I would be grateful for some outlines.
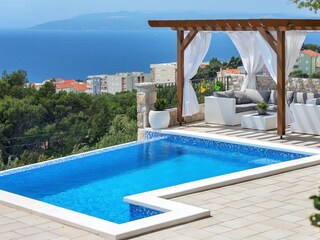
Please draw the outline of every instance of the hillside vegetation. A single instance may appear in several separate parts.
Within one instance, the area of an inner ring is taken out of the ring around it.
[[[91,95],[84,93],[68,93],[64,91],[56,93],[55,86],[50,82],[46,83],[38,90],[28,86],[27,72],[20,70],[9,74],[4,72],[0,80],[0,170],[43,161],[72,154],[109,146],[136,140],[136,96],[135,92],[126,92],[113,95],[109,94],[95,95]]]

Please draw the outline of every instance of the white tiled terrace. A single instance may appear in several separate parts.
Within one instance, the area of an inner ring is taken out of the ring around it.
[[[180,240],[200,239],[211,240],[227,240],[231,239],[262,240],[286,239],[293,240],[301,239],[305,240],[320,239],[320,228],[311,227],[308,219],[311,214],[316,212],[309,197],[310,195],[317,194],[320,183],[320,165],[237,184],[188,195],[175,199],[179,201],[211,210],[211,217],[133,238],[144,240],[162,239],[171,240],[175,239]],[[105,239],[92,233],[52,221],[45,217],[39,216],[17,209],[0,204],[0,240],[10,239],[41,240],[47,239],[62,240],[73,239],[78,240]],[[181,130],[193,131],[226,135],[263,141],[269,141],[313,148],[320,148],[320,137],[288,133],[284,139],[279,139],[274,130],[265,132],[265,131],[246,130],[239,127],[229,127],[218,125],[208,125],[201,122],[177,128]]]

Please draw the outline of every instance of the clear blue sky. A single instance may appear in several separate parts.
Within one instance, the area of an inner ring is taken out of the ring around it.
[[[295,4],[293,4],[288,0],[0,0],[0,7],[1,11],[0,18],[0,28],[21,28],[28,27],[48,21],[71,18],[78,15],[88,13],[105,12],[125,10],[133,11],[140,10],[164,11],[181,10],[189,10],[211,12],[221,12],[243,13],[252,12],[264,14],[276,14],[283,13],[288,14],[293,17],[319,17],[319,16],[307,10],[297,9]]]

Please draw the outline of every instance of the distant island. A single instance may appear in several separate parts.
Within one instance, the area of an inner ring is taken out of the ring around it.
[[[146,30],[150,29],[148,24],[148,20],[153,19],[164,19],[168,20],[177,19],[213,19],[252,18],[280,18],[289,17],[284,15],[254,14],[241,14],[237,13],[236,15],[232,13],[201,13],[192,11],[162,12],[146,12],[141,11],[137,12],[121,11],[117,12],[96,13],[81,15],[69,19],[46,22],[32,27],[31,29],[44,30]]]

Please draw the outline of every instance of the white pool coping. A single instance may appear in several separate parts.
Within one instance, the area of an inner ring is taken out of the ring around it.
[[[118,224],[69,210],[19,195],[0,190],[0,202],[7,205],[23,209],[29,212],[38,214],[63,223],[93,232],[112,239],[123,239],[146,233],[152,231],[211,216],[208,210],[177,202],[168,199],[175,197],[228,185],[259,178],[315,165],[320,164],[320,150],[268,142],[263,142],[242,138],[179,130],[160,130],[155,132],[215,140],[232,143],[260,147],[297,153],[312,154],[313,156],[257,168],[205,179],[160,189],[138,194],[125,197],[124,201],[132,204],[157,210],[164,211],[164,213],[146,218],[122,224]],[[47,163],[38,163],[37,167],[49,164]],[[105,150],[97,150],[89,153],[90,154]],[[7,172],[16,171],[16,169],[4,171]],[[123,144],[126,145],[132,145],[135,143]],[[29,166],[19,168],[20,170]],[[152,131],[150,128],[146,131]],[[52,161],[61,161],[61,159]]]

